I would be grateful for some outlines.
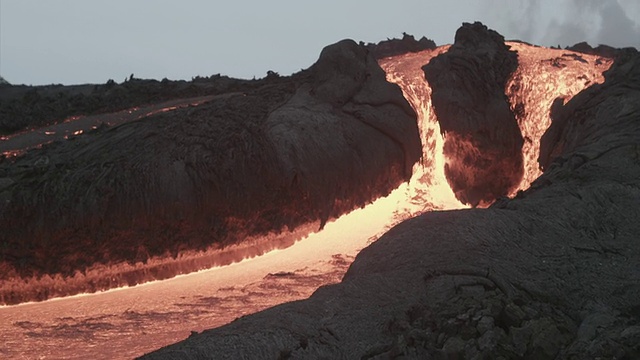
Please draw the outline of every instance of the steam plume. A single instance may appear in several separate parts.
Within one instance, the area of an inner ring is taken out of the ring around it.
[[[568,46],[582,41],[586,41],[595,46],[602,44],[618,47],[625,47],[632,46],[640,49],[640,4],[635,0],[566,0],[562,1],[540,0],[529,1],[525,7],[520,1],[500,0],[489,0],[490,6],[480,9],[483,17],[488,24],[504,34],[508,38],[515,38],[548,46],[555,45]]]

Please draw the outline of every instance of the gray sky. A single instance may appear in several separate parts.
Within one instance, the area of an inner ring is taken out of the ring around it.
[[[13,84],[52,84],[105,83],[109,78],[120,82],[133,73],[138,78],[191,79],[194,75],[207,76],[218,73],[241,78],[263,77],[269,69],[285,75],[306,68],[315,61],[323,47],[345,38],[368,42],[375,42],[407,32],[417,37],[426,36],[441,44],[452,42],[456,29],[464,22],[479,20],[506,36],[544,45],[569,45],[585,40],[594,45],[605,43],[616,46],[634,46],[640,48],[640,0],[436,0],[369,0],[365,1],[331,0],[309,2],[301,0],[250,1],[172,0],[118,0],[102,1],[80,0],[0,0],[0,75]]]

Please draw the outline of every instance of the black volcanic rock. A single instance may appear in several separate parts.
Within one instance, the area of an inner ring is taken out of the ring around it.
[[[633,359],[640,358],[640,207],[640,55],[629,53],[611,68],[603,85],[591,87],[573,98],[564,108],[565,114],[551,128],[543,146],[550,152],[559,148],[556,158],[533,186],[514,199],[502,199],[489,208],[427,213],[400,224],[360,253],[341,283],[320,288],[307,300],[285,304],[237,320],[226,326],[205,332],[147,355],[142,359],[266,359],[279,358],[302,359],[379,359],[396,358],[419,359]]]
[[[431,50],[437,47],[435,42],[425,37],[416,40],[414,36],[404,33],[402,39],[388,39],[375,44],[371,43],[367,44],[367,47],[377,59],[403,54],[410,52],[417,52],[425,50]]]
[[[440,124],[441,133],[446,133],[444,151],[447,161],[445,172],[448,180],[458,199],[473,206],[490,203],[494,200],[509,193],[521,180],[523,173],[522,146],[523,138],[504,91],[506,82],[517,66],[517,55],[504,44],[504,38],[494,31],[479,23],[465,24],[457,31],[454,45],[445,53],[433,59],[424,67],[425,75],[432,89],[432,102]]]
[[[601,44],[594,48],[586,42],[581,42],[571,46],[566,47],[567,50],[569,50],[586,54],[598,55],[599,56],[613,58],[617,55],[620,50],[613,47]]]
[[[196,107],[174,110],[30,150],[25,155],[0,162],[0,241],[4,246],[0,266],[0,281],[12,277],[62,274],[66,276],[91,267],[96,263],[143,262],[151,256],[174,256],[185,250],[199,250],[215,245],[221,247],[238,242],[249,236],[283,231],[314,222],[321,224],[389,192],[411,176],[411,167],[422,155],[415,115],[398,87],[387,82],[374,57],[364,48],[351,41],[342,41],[323,50],[318,62],[309,69],[290,77],[273,76],[259,86],[249,86]],[[62,285],[54,289],[36,289],[27,294],[0,288],[0,303],[42,299],[71,292]],[[135,274],[129,274],[92,289],[138,282]],[[156,277],[176,275],[161,271]]]
[[[263,86],[270,79],[256,80],[240,80],[218,75],[207,77],[197,77],[190,81],[153,80],[137,79],[132,76],[119,84],[111,80],[104,84],[90,84],[66,86],[60,85],[31,86],[19,85],[8,85],[0,86],[0,134],[10,134],[24,130],[60,123],[71,116],[103,114],[180,98],[221,94]]]

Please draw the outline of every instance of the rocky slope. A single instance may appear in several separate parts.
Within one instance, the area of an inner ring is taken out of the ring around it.
[[[419,52],[425,50],[431,50],[437,47],[434,41],[423,37],[418,40],[416,40],[414,36],[403,32],[403,37],[400,39],[395,38],[382,41],[378,43],[370,43],[365,45],[377,59],[413,52]]]
[[[445,359],[582,359],[605,358],[631,359],[640,357],[640,246],[637,235],[640,231],[640,92],[640,54],[631,50],[620,53],[602,85],[593,85],[563,106],[557,104],[553,111],[554,122],[543,138],[540,161],[546,171],[530,188],[513,199],[501,199],[489,208],[428,213],[400,224],[360,253],[341,283],[321,288],[307,300],[286,304],[239,319],[226,326],[196,334],[182,342],[151,353],[144,359],[239,359],[276,358],[313,359],[317,358],[346,359],[428,358]]]
[[[169,269],[161,263],[155,268],[144,267],[149,258],[171,257],[183,252],[225,247],[256,235],[284,232],[308,224],[322,225],[329,219],[361,206],[389,192],[411,176],[411,167],[422,155],[415,115],[397,86],[386,82],[384,73],[368,49],[351,41],[343,41],[324,49],[317,63],[308,70],[287,78],[272,74],[260,84],[236,88],[229,96],[217,97],[202,105],[154,115],[113,127],[102,127],[90,133],[30,150],[22,156],[0,160],[0,303],[13,303],[136,283],[153,278],[163,278],[202,267]],[[86,272],[97,264],[139,263],[144,269],[130,268],[95,279],[84,278]],[[39,279],[57,277],[54,286]],[[73,285],[64,283],[69,276],[74,276]]]
[[[22,85],[4,86],[0,89],[0,134],[10,134],[21,131],[59,123],[73,116],[104,114],[139,106],[143,106],[165,101],[198,96],[215,95],[257,88],[274,79],[246,80],[233,79],[219,74],[208,77],[197,77],[190,81],[172,81],[165,78],[160,81],[134,78],[133,74],[121,83],[109,80],[104,84],[92,84],[65,86],[61,85],[31,86]]]

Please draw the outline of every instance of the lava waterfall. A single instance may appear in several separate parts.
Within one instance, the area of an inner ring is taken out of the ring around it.
[[[525,190],[542,174],[538,160],[540,152],[540,139],[551,123],[553,103],[567,103],[575,95],[590,86],[604,81],[603,72],[609,69],[613,60],[607,57],[559,49],[550,49],[517,42],[504,42],[503,37],[480,24],[471,24],[461,28],[456,35],[456,45],[423,50],[379,59],[380,66],[387,72],[388,80],[399,85],[418,116],[423,147],[421,166],[414,167],[413,192],[423,195],[420,202],[439,204],[435,208],[455,209],[465,205],[486,207],[501,197],[514,196],[517,191]]]

